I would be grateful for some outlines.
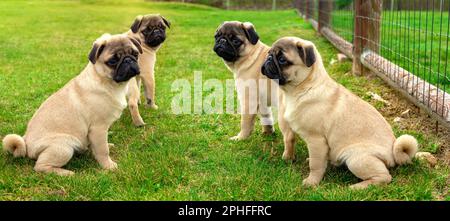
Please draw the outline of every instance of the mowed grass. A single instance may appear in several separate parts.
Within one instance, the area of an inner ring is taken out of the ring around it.
[[[380,53],[386,58],[401,67],[446,91],[450,92],[450,55],[450,34],[450,23],[448,10],[444,8],[442,13],[436,8],[434,12],[430,11],[383,11],[381,21],[381,40]],[[331,25],[334,31],[348,41],[353,43],[353,36],[354,20],[352,12],[347,10],[337,10],[332,13]]]
[[[307,189],[301,186],[301,180],[308,175],[307,150],[303,142],[298,143],[296,151],[298,162],[286,164],[281,158],[283,150],[282,137],[278,129],[274,137],[262,137],[260,127],[247,141],[235,142],[228,140],[239,132],[239,115],[221,114],[173,115],[171,109],[171,100],[178,93],[171,90],[172,82],[178,79],[186,79],[193,83],[194,71],[202,71],[204,81],[208,79],[231,80],[232,75],[212,50],[215,30],[222,21],[229,20],[250,21],[254,23],[262,41],[270,44],[281,36],[298,36],[315,42],[322,53],[328,69],[334,78],[359,95],[364,96],[368,87],[377,92],[375,84],[381,85],[380,79],[371,81],[346,74],[351,68],[351,62],[330,66],[329,62],[337,52],[325,39],[317,36],[311,26],[299,19],[294,10],[270,12],[252,11],[227,11],[201,6],[165,3],[114,3],[89,1],[85,3],[72,1],[64,2],[50,1],[13,2],[1,1],[0,9],[0,138],[9,133],[24,134],[27,123],[42,102],[80,72],[88,62],[87,56],[94,40],[103,33],[120,33],[127,30],[137,14],[160,13],[172,22],[172,27],[168,32],[168,39],[159,52],[156,68],[158,111],[151,111],[141,107],[141,113],[148,126],[135,129],[127,109],[110,130],[109,141],[116,145],[111,151],[111,158],[118,162],[119,170],[112,172],[103,171],[89,153],[75,156],[66,167],[76,172],[71,178],[40,174],[33,171],[34,161],[24,158],[16,159],[5,153],[0,153],[0,200],[7,200],[431,200],[440,199],[447,194],[448,166],[440,165],[439,169],[431,169],[417,160],[411,165],[391,169],[394,181],[387,187],[373,187],[363,191],[351,191],[348,186],[359,181],[345,168],[329,168],[320,186],[315,189]],[[423,149],[437,151],[437,143],[432,135],[409,131],[418,137]],[[397,135],[407,132],[395,129]]]

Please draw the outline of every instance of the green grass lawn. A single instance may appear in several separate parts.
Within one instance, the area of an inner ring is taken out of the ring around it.
[[[300,182],[308,175],[307,152],[304,142],[297,145],[298,162],[286,164],[281,158],[283,150],[282,137],[278,129],[274,137],[262,137],[260,127],[247,141],[237,142],[228,140],[239,132],[239,115],[219,115],[174,115],[171,111],[171,100],[177,93],[171,91],[171,83],[181,77],[193,82],[194,71],[202,71],[204,80],[214,78],[222,80],[231,79],[232,75],[212,50],[215,30],[223,20],[250,21],[254,23],[262,41],[270,44],[282,36],[298,36],[315,42],[323,56],[329,71],[335,79],[359,95],[368,98],[365,94],[369,89],[379,93],[383,84],[377,79],[356,78],[346,73],[352,68],[350,62],[330,66],[329,62],[337,52],[325,39],[317,36],[311,26],[299,19],[294,10],[270,12],[243,11],[227,11],[201,6],[164,3],[117,3],[111,4],[88,1],[45,2],[41,1],[14,2],[0,1],[0,138],[9,133],[23,134],[27,123],[42,102],[80,72],[88,62],[87,56],[93,41],[104,32],[119,33],[126,31],[137,14],[160,13],[172,22],[172,27],[168,32],[168,39],[160,51],[156,67],[158,112],[141,108],[141,113],[148,126],[136,129],[132,124],[128,110],[124,111],[121,119],[114,124],[110,131],[109,140],[117,146],[112,149],[111,157],[120,165],[116,172],[103,172],[90,154],[76,156],[66,167],[76,173],[73,177],[38,174],[33,171],[34,161],[24,158],[16,159],[5,153],[0,153],[0,200],[7,200],[420,200],[449,199],[447,185],[449,167],[442,164],[438,169],[430,169],[423,163],[416,161],[411,165],[391,169],[393,183],[385,187],[373,187],[363,191],[351,191],[348,186],[359,181],[346,168],[330,168],[318,189],[305,189]],[[422,150],[439,151],[439,145],[433,135],[395,129],[397,135],[408,132],[418,137]],[[374,103],[379,109],[383,105]]]
[[[450,47],[450,38],[449,34],[450,22],[447,8],[442,13],[436,9],[434,13],[430,11],[384,11],[382,12],[381,33],[381,55],[392,61],[399,66],[446,91],[450,93],[450,63],[450,51],[446,48]],[[332,16],[331,25],[334,31],[349,42],[353,42],[353,27],[354,23],[353,12],[346,10],[337,10],[332,12]]]

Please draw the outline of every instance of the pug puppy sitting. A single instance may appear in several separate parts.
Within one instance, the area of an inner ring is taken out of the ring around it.
[[[246,22],[230,21],[232,22],[225,22],[219,26],[215,34],[215,41],[214,50],[217,55],[222,58],[229,70],[234,73],[235,83],[241,110],[241,129],[238,135],[231,138],[233,140],[242,140],[248,138],[251,134],[253,130],[256,117],[259,114],[264,134],[271,134],[274,132],[273,125],[274,123],[271,108],[272,103],[277,101],[277,97],[272,96],[271,90],[273,82],[269,79],[261,74],[261,67],[267,55],[270,48],[259,40],[259,37],[252,23]]]
[[[351,172],[363,181],[352,186],[352,188],[361,189],[369,186],[390,183],[392,178],[388,169],[396,165],[402,165],[411,161],[418,149],[418,144],[415,138],[409,135],[405,135],[395,138],[391,127],[376,109],[331,79],[324,68],[321,57],[313,43],[299,38],[291,37],[284,37],[274,43],[262,68],[262,73],[266,76],[279,82],[283,97],[280,103],[280,109],[283,113],[283,120],[287,123],[283,133],[285,137],[297,133],[306,141],[308,147],[310,174],[302,183],[307,186],[315,186],[319,184],[325,173],[328,161],[335,165],[345,164]],[[285,139],[285,158],[293,158],[293,150],[295,139]]]
[[[146,125],[139,113],[138,105],[140,102],[140,86],[142,81],[144,85],[144,89],[146,100],[146,106],[154,109],[158,109],[155,98],[155,81],[154,70],[156,59],[156,54],[159,49],[166,38],[166,28],[170,28],[170,22],[159,14],[148,14],[150,15],[137,16],[130,29],[126,34],[142,42],[143,53],[140,57],[138,62],[142,73],[135,78],[130,80],[128,96],[129,97],[128,104],[134,125],[139,126]]]
[[[80,152],[91,149],[94,156],[102,168],[109,170],[117,169],[117,164],[109,157],[108,131],[113,122],[117,120],[126,106],[126,96],[128,81],[140,73],[137,61],[142,49],[138,41],[125,35],[113,35],[105,34],[94,42],[93,47],[89,55],[89,63],[80,74],[51,96],[43,103],[33,116],[28,125],[26,132],[23,137],[14,134],[8,135],[3,139],[3,149],[17,157],[27,157],[37,160],[34,168],[36,172],[53,173],[60,175],[73,175],[72,171],[61,168],[67,164],[75,152]]]

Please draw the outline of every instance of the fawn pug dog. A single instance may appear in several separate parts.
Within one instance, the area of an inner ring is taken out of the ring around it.
[[[138,105],[140,102],[140,86],[142,81],[144,85],[144,89],[146,100],[146,106],[154,109],[158,109],[155,98],[155,81],[154,70],[156,59],[156,53],[166,38],[166,28],[170,28],[170,22],[159,14],[148,14],[150,15],[137,16],[130,29],[126,34],[142,42],[143,53],[138,60],[141,71],[141,74],[135,78],[131,79],[129,83],[129,87],[128,98],[129,96],[128,104],[134,125],[139,126],[146,125],[139,113]]]
[[[308,147],[310,172],[308,177],[302,181],[305,186],[316,186],[322,180],[329,160],[333,165],[340,165],[345,164],[352,173],[363,181],[353,185],[352,188],[360,189],[372,184],[386,184],[391,182],[391,177],[388,168],[410,162],[419,148],[415,138],[409,135],[405,135],[395,138],[391,127],[378,111],[373,107],[330,78],[325,69],[321,57],[314,44],[308,41],[293,37],[284,37],[274,43],[267,59],[262,67],[262,73],[269,78],[278,80],[282,93],[282,98],[280,102],[280,112],[283,112],[280,123],[285,140],[285,151],[283,155],[284,159],[292,159],[294,155],[294,133],[299,134],[306,142]]]
[[[261,67],[267,55],[270,48],[259,40],[259,36],[255,30],[254,25],[248,22],[230,21],[232,22],[225,22],[219,26],[215,34],[215,44],[213,49],[218,56],[222,58],[225,64],[234,75],[235,83],[241,110],[241,129],[238,135],[231,138],[233,140],[242,140],[248,138],[251,134],[253,130],[256,117],[259,113],[264,135],[274,133],[273,124],[273,119],[270,105],[277,105],[272,103],[278,99],[271,96],[271,92],[272,81],[261,74]]]
[[[110,170],[117,169],[117,164],[109,157],[108,131],[113,122],[117,120],[126,106],[126,96],[128,81],[141,72],[137,63],[138,56],[142,53],[142,49],[138,41],[125,35],[114,35],[104,34],[94,42],[93,47],[89,55],[89,63],[80,74],[47,99],[34,114],[28,125],[26,132],[23,137],[13,134],[7,135],[3,140],[3,148],[17,157],[27,157],[37,160],[34,168],[36,172],[53,173],[60,175],[73,175],[72,171],[61,168],[67,164],[75,152],[80,152],[91,149],[94,156],[102,168]]]

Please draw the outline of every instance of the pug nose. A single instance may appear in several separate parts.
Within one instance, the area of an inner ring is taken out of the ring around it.
[[[131,65],[130,70],[133,74],[139,75],[140,73],[140,71],[139,66],[135,65]]]
[[[126,63],[130,63],[134,60],[128,57],[127,57],[125,58],[124,58],[123,62]]]
[[[134,74],[139,75],[140,73],[140,71],[138,67],[133,67],[132,70]]]
[[[161,31],[158,29],[154,30],[155,35],[156,34],[159,34]]]

